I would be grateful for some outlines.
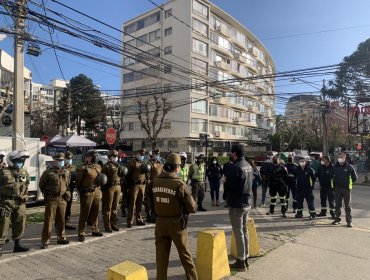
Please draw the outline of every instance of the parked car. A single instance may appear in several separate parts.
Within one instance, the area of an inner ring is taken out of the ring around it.
[[[87,152],[87,153],[91,151],[96,151],[98,155],[97,154],[96,163],[97,163],[101,165],[104,165],[108,160],[108,158],[109,150],[103,149],[92,149],[88,151]]]
[[[309,153],[309,156],[313,159],[315,159],[317,157],[321,158],[323,155],[323,153],[321,152],[313,152]]]

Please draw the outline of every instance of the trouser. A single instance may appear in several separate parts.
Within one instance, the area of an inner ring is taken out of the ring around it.
[[[89,192],[85,194],[80,197],[80,214],[78,228],[78,234],[81,235],[86,235],[85,231],[86,223],[88,219],[92,226],[92,232],[99,232],[98,221],[98,217],[100,200],[102,195],[100,189],[96,188],[93,192]]]
[[[121,187],[119,184],[113,186],[102,192],[103,210],[103,214],[104,228],[107,229],[111,229],[111,227],[116,227],[117,225],[117,210],[119,202],[121,191]]]
[[[297,208],[297,185],[295,183],[291,183],[286,186],[288,187],[287,190],[286,200],[287,210],[289,206],[290,194],[291,192],[292,196],[292,206],[295,211]]]
[[[257,190],[258,186],[256,185],[252,185],[253,202],[253,207],[256,208],[257,204]]]
[[[194,181],[193,179],[191,184],[192,190],[192,195],[194,199],[197,203],[198,205],[202,205],[203,199],[204,201],[205,192],[204,183],[199,181]]]
[[[68,200],[66,204],[65,219],[65,223],[66,225],[70,225],[71,223],[70,219],[71,217],[71,210],[73,199],[73,194],[74,188],[70,188],[71,195],[69,200]]]
[[[209,180],[210,188],[211,198],[213,202],[216,198],[217,202],[219,199],[219,197],[220,181],[221,180]]]
[[[12,240],[18,240],[22,238],[24,233],[25,226],[26,220],[26,208],[25,203],[20,203],[16,200],[8,199],[2,200],[1,198],[0,203],[0,245],[3,245],[7,239],[9,227],[11,222],[12,228]]]
[[[136,221],[142,221],[142,217],[141,213],[143,202],[145,189],[145,185],[134,185],[134,186],[130,188],[129,193],[130,201],[128,211],[127,220],[127,224],[132,224],[134,216],[134,211],[135,209],[135,213]]]
[[[311,189],[309,190],[298,190],[297,193],[297,213],[298,215],[302,215],[303,213],[303,204],[305,198],[306,200],[311,218],[312,217],[315,217],[316,215],[314,204],[314,199],[313,190]]]
[[[284,214],[285,214],[287,209],[286,205],[285,196],[286,198],[287,189],[286,185],[280,184],[270,184],[270,188],[269,193],[271,198],[270,207],[270,213],[273,215],[276,204],[277,198],[277,194],[279,194],[281,206],[281,213]]]
[[[237,251],[237,256],[239,260],[246,260],[249,256],[249,243],[247,221],[248,223],[248,215],[250,210],[250,206],[249,208],[229,208],[229,216],[235,238]]]
[[[351,190],[349,189],[345,189],[337,188],[334,190],[335,202],[335,212],[336,220],[341,220],[340,216],[341,216],[342,199],[343,201],[344,199],[344,203],[346,218],[346,222],[351,224],[352,220],[351,209]]]
[[[121,210],[124,217],[126,216],[126,209],[130,208],[129,207],[129,188],[126,182],[122,183],[121,186],[122,197],[121,204]]]
[[[188,245],[188,231],[186,227],[185,230],[182,226],[182,222],[178,221],[175,221],[175,218],[163,217],[156,217],[155,237],[156,251],[157,275],[156,280],[167,280],[167,272],[169,261],[169,257],[171,249],[171,243],[174,243],[178,251],[179,257],[185,271],[186,279],[190,280],[194,280],[198,279],[196,271]]]
[[[66,239],[65,228],[65,217],[67,202],[63,196],[59,196],[57,197],[46,197],[44,220],[44,223],[42,232],[41,243],[44,244],[48,244],[51,238],[52,229],[54,221],[55,221],[56,230],[57,234],[57,239],[62,240]]]
[[[335,213],[334,198],[334,193],[332,188],[328,187],[321,187],[320,190],[320,197],[321,207],[322,211],[326,213],[327,211],[327,201],[328,201],[330,212],[331,213]]]
[[[266,196],[267,190],[269,186],[269,182],[267,181],[263,181],[261,186],[262,188],[262,195],[261,202],[263,205],[266,201]]]

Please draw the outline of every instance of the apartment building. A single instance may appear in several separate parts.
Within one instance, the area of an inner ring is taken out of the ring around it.
[[[32,87],[31,110],[36,111],[51,112],[58,109],[58,102],[62,95],[63,91],[66,87],[66,82],[63,80],[55,79],[50,81],[48,85],[36,83],[32,83]]]
[[[138,118],[138,102],[152,93],[164,92],[171,106],[165,118],[162,131],[158,135],[158,147],[163,150],[194,152],[204,151],[204,146],[200,140],[200,134],[208,134],[214,152],[219,153],[227,152],[233,143],[247,143],[250,149],[264,143],[266,137],[272,133],[274,117],[274,80],[271,75],[275,72],[274,62],[268,51],[253,33],[230,15],[207,0],[171,0],[156,8],[130,20],[122,25],[125,33],[123,37],[125,53],[123,60],[125,68],[122,73],[122,86],[123,92],[122,105],[124,109],[123,121],[127,123],[127,128],[123,134],[124,139],[133,143],[134,149],[151,146]],[[155,109],[153,102],[149,101],[149,106]],[[158,67],[150,66],[158,62]]]

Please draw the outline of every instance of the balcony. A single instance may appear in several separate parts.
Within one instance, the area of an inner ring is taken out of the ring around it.
[[[220,34],[221,34],[226,37],[229,38],[231,37],[231,33],[225,26],[221,25],[216,25],[215,27],[215,31]]]
[[[248,49],[245,43],[241,42],[234,37],[233,35],[231,38],[232,43],[234,44],[241,49],[245,51],[248,51]]]
[[[222,139],[229,138],[229,134],[228,134],[224,132],[217,131],[213,132],[214,139],[215,138],[220,138]]]
[[[232,120],[233,124],[239,125],[240,123],[241,125],[241,119],[240,121],[239,117],[234,117]]]
[[[256,73],[258,69],[257,68],[257,63],[254,63],[248,60],[246,62],[246,66],[251,70]]]
[[[234,57],[244,64],[248,63],[247,62],[247,59],[243,56],[237,53],[234,53]]]
[[[224,70],[225,70],[229,71],[230,69],[230,65],[223,61],[215,61],[214,63],[214,67],[215,66]]]
[[[210,45],[211,47],[212,48],[218,52],[219,52],[224,55],[228,57],[229,58],[233,58],[234,56],[232,52],[228,49],[215,43],[214,43]]]

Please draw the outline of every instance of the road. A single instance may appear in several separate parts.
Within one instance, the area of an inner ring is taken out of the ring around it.
[[[280,218],[278,214],[272,217],[265,215],[266,208],[259,208],[251,211],[251,216],[255,219],[261,247],[265,256],[251,260],[251,270],[245,273],[239,273],[229,279],[369,279],[364,276],[370,275],[369,259],[370,255],[370,216],[368,198],[370,194],[370,186],[355,186],[353,193],[354,221],[355,228],[349,229],[343,226],[333,227],[329,218],[321,218],[313,222],[307,219],[307,210],[305,219],[295,219],[293,214],[289,212],[287,219]],[[132,260],[146,267],[150,279],[155,279],[155,258],[154,225],[149,225],[142,227],[125,228],[125,221],[120,218],[121,231],[106,235],[101,238],[88,237],[84,244],[79,243],[75,232],[68,231],[68,237],[72,242],[64,247],[55,245],[56,241],[54,237],[48,249],[44,250],[39,249],[42,224],[28,225],[23,243],[33,248],[30,252],[23,254],[13,254],[11,250],[14,243],[6,243],[4,255],[0,260],[0,279],[104,279],[109,267],[126,260]],[[190,221],[189,236],[190,247],[195,259],[197,232],[202,229],[212,227],[222,228],[226,234],[228,245],[230,241],[231,229],[226,208],[211,206],[208,192],[206,206],[211,211],[199,213],[191,216]],[[172,248],[170,259],[169,279],[185,279],[182,267],[175,248]],[[316,201],[317,213],[320,209],[318,194],[316,190]],[[75,221],[79,218],[74,216]]]

